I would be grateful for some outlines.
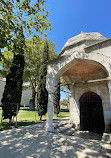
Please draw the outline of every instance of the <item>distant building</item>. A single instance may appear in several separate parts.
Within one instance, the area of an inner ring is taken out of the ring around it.
[[[31,88],[29,88],[27,89],[22,91],[22,95],[21,104],[23,106],[29,106],[31,97],[32,96],[32,92]]]
[[[5,84],[6,82],[4,81],[6,80],[0,77],[0,104],[1,106],[1,101],[4,90]]]
[[[29,88],[25,89],[27,90],[23,90],[22,94],[21,105],[24,106],[29,106],[29,104],[32,94],[32,90]],[[4,90],[5,85],[6,81],[6,79],[4,78],[0,78],[0,104],[1,106],[1,101]]]

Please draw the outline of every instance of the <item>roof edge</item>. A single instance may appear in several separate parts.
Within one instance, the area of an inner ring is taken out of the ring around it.
[[[99,42],[95,44],[93,44],[84,48],[85,50],[86,53],[90,48],[90,51],[95,50],[101,46],[102,44],[103,47],[106,46],[106,43],[110,43],[111,42],[111,38],[105,40],[100,42]]]
[[[59,56],[63,54],[66,49],[69,49],[73,47],[73,46],[77,46],[85,42],[86,41],[92,41],[92,39],[90,40],[84,39],[78,42],[74,43],[73,43],[69,45],[63,47],[60,52],[59,55]],[[103,42],[102,40],[97,40],[100,41],[100,42],[97,43],[100,43],[102,41]]]

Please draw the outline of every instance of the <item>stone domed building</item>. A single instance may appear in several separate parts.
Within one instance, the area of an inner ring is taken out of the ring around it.
[[[69,85],[70,95],[69,99],[70,105],[70,121],[79,127],[81,130],[102,133],[110,131],[111,123],[111,39],[107,39],[99,33],[94,33],[82,33],[68,40],[60,52],[59,57],[55,60],[51,61],[48,66],[47,81],[47,88],[49,96],[48,97],[48,113],[46,127],[46,131],[53,131],[53,94],[58,81],[62,76]]]

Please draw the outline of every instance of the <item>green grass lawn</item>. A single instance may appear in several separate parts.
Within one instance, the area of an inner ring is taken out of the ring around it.
[[[32,110],[30,110],[26,108],[21,108],[21,110],[19,112],[17,120],[17,126],[16,128],[21,126],[25,126],[35,124],[39,122],[42,122],[39,120],[40,118],[37,113],[38,112],[36,112]],[[15,119],[17,118],[14,118],[14,121],[10,127],[9,124],[9,120],[7,119],[8,120],[3,120],[2,125],[0,123],[0,131],[6,130],[9,129],[15,128]],[[61,118],[69,116],[69,112],[66,110],[61,110],[60,115],[59,113],[58,118],[54,113],[53,118],[54,119],[61,119]],[[42,117],[42,121],[44,121],[46,121],[47,115],[45,115]],[[2,112],[1,108],[0,111],[0,119],[1,121]]]

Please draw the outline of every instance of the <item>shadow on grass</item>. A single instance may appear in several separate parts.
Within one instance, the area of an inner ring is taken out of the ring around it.
[[[61,109],[61,112],[69,112],[69,109]]]
[[[29,111],[35,111],[35,109],[29,109],[26,107],[27,108],[21,107],[20,106],[20,110]],[[61,112],[69,112],[69,109],[61,109]],[[36,109],[36,111],[37,111],[37,110]]]
[[[3,122],[1,126],[0,124],[0,131],[2,131],[10,129],[17,128],[23,126],[27,126],[36,124],[44,122],[46,122],[46,119],[42,119],[40,122],[40,120],[34,121],[28,121],[26,120],[22,121],[18,121],[17,124],[17,126],[16,126],[14,121],[10,126],[8,122]]]
[[[35,111],[35,109],[30,109],[24,108],[20,108],[20,110],[29,111]]]
[[[2,123],[4,124],[0,125],[0,131],[8,130],[9,129],[13,129],[13,126],[9,126],[9,124],[7,123]]]
[[[17,121],[17,126],[15,126],[15,120],[11,125],[10,127],[8,120],[7,122],[7,120],[2,122],[2,125],[0,125],[0,131],[11,129],[16,128],[23,126],[27,126],[39,123],[44,122],[46,121],[46,117],[48,116],[44,116],[40,122],[39,117],[36,118],[36,122],[35,119],[33,122],[32,119],[28,119],[29,114],[28,113],[27,118],[20,120]],[[61,109],[61,111],[62,113],[58,115],[58,117],[54,115],[53,121],[54,120],[61,119],[68,116],[67,114],[68,110],[66,109]],[[28,111],[26,112],[31,111],[35,111],[33,110],[28,109],[26,108],[21,109],[23,108],[20,109],[25,111],[23,112]],[[22,116],[21,117],[22,119]]]
[[[17,127],[24,126],[32,125],[37,123],[39,122],[31,121],[18,121],[17,123]]]
[[[23,126],[27,126],[35,124],[40,123],[40,121],[34,122],[36,121],[19,121],[18,120],[17,125],[16,127],[15,123],[12,123],[10,126],[9,123],[5,122],[2,123],[2,125],[0,125],[0,131],[11,129],[16,128]],[[42,122],[42,121],[41,120],[41,122]]]
[[[67,117],[68,116],[55,116],[57,117],[52,120],[59,119]]]

